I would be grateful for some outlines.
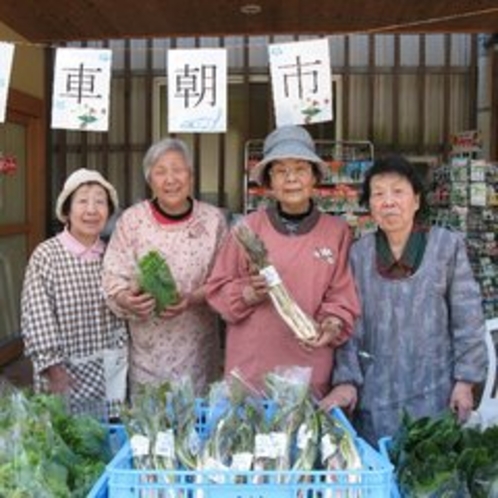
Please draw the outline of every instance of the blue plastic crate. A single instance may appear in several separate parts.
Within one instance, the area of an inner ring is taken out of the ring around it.
[[[389,460],[389,449],[392,443],[392,438],[388,437],[384,437],[379,440],[378,444],[380,452],[384,457],[385,459]],[[395,474],[393,472],[393,480],[391,488],[391,498],[401,498],[401,494],[398,487],[396,480]]]
[[[126,444],[107,468],[109,498],[285,498],[342,498],[346,497],[357,498],[385,498],[391,496],[392,466],[377,452],[360,438],[357,443],[365,469],[357,471],[316,471],[304,472],[252,471],[248,472],[230,471],[166,471],[136,470],[132,468],[132,458],[130,446]]]
[[[86,498],[108,498],[108,475],[105,471],[99,478],[92,488]]]
[[[355,436],[364,467],[361,471],[289,471],[285,472],[271,471],[254,471],[244,472],[227,470],[191,471],[177,471],[138,470],[133,468],[131,448],[128,441],[107,467],[106,474],[108,481],[108,498],[305,498],[385,498],[390,496],[393,470],[392,465],[378,452],[356,435],[350,423],[340,410],[334,410],[334,414]],[[196,406],[200,434],[207,434],[205,425],[209,418],[208,408],[203,402]]]
[[[125,444],[127,441],[127,435],[123,425],[112,424],[107,426],[108,430],[108,435],[107,433],[109,447],[111,451],[112,456],[115,457],[119,451]],[[95,483],[86,498],[108,498],[108,475],[105,471]]]

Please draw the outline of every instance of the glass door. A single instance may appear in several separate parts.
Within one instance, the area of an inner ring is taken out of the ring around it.
[[[10,88],[6,123],[0,123],[0,367],[20,356],[23,350],[20,329],[20,297],[25,268],[30,254],[34,247],[45,238],[46,214],[46,184],[45,135],[44,104],[42,100]]]
[[[20,295],[24,270],[27,260],[27,236],[29,228],[27,217],[27,192],[26,156],[27,131],[26,126],[20,123],[2,123],[0,127],[0,310],[0,347],[19,335],[20,331],[19,327]],[[13,168],[5,168],[5,160],[13,160]]]

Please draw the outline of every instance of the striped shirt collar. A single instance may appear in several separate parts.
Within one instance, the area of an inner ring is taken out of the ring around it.
[[[73,255],[87,261],[93,261],[101,259],[105,249],[105,244],[99,237],[97,240],[92,246],[88,247],[83,244],[72,235],[66,226],[63,231],[57,236],[64,247]]]

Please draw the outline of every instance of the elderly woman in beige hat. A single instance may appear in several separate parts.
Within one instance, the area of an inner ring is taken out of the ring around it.
[[[130,392],[132,396],[141,385],[174,381],[184,376],[190,376],[198,395],[205,394],[209,384],[220,376],[221,354],[217,316],[205,301],[204,283],[213,265],[214,258],[227,231],[225,215],[219,208],[192,198],[193,164],[189,150],[182,140],[168,137],[152,144],[143,160],[143,173],[152,193],[152,197],[137,203],[123,212],[111,237],[104,261],[103,285],[110,306],[118,315],[128,318],[130,329]],[[178,291],[178,301],[157,311],[154,297],[143,289],[140,282],[138,264],[151,251],[157,252],[169,267]]]
[[[21,325],[26,354],[32,361],[34,369],[34,387],[36,391],[64,394],[68,397],[70,409],[75,412],[99,410],[99,415],[116,415],[115,404],[124,400],[127,357],[127,332],[125,323],[119,319],[107,308],[101,288],[102,262],[105,246],[100,237],[109,217],[118,207],[118,198],[115,188],[96,171],[83,168],[75,171],[68,177],[56,202],[56,216],[65,226],[62,232],[38,245],[31,256],[26,270],[21,301]]]
[[[353,322],[359,313],[359,305],[352,276],[348,264],[348,253],[351,237],[347,224],[341,219],[319,211],[313,199],[313,191],[325,173],[325,165],[315,152],[314,142],[306,130],[298,126],[285,126],[272,131],[265,140],[263,160],[253,169],[253,178],[271,190],[275,203],[264,209],[247,215],[244,221],[262,240],[266,246],[270,260],[299,307],[315,322],[318,337],[307,344],[299,341],[278,313],[269,298],[269,286],[265,277],[255,272],[232,232],[219,253],[207,286],[207,300],[227,321],[227,337],[225,373],[229,373],[235,369],[256,388],[261,387],[265,374],[277,367],[294,365],[311,368],[311,384],[315,395],[320,398],[330,391],[334,348],[346,341],[352,333]]]

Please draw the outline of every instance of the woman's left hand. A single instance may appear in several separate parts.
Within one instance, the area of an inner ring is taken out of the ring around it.
[[[339,340],[343,327],[343,321],[339,318],[334,316],[330,316],[325,318],[318,327],[318,337],[312,341],[306,342],[306,346],[313,348],[330,347],[334,347],[340,344]]]
[[[169,319],[174,317],[186,311],[190,306],[200,304],[205,302],[205,288],[206,287],[202,286],[190,293],[180,296],[180,300],[175,304],[166,307],[159,316],[164,319]]]
[[[352,384],[339,384],[333,388],[331,392],[326,395],[319,403],[320,408],[328,413],[333,407],[339,407],[350,413],[352,413],[356,406],[358,401],[358,397],[357,388]]]
[[[160,318],[165,319],[170,319],[184,312],[191,304],[189,296],[182,296],[179,302],[175,304],[167,306],[160,314]]]
[[[450,409],[457,415],[459,422],[463,423],[469,418],[472,410],[473,409],[474,399],[472,388],[473,388],[472,384],[464,381],[457,381],[453,389],[450,400]]]

